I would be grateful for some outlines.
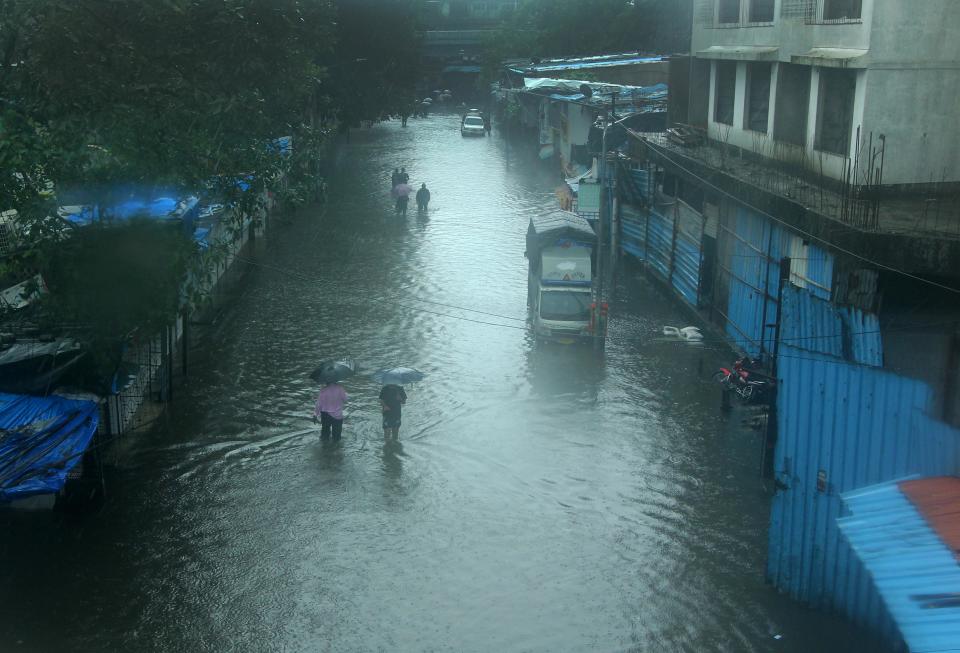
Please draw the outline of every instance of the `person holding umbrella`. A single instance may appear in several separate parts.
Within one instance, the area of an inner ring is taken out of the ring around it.
[[[411,186],[405,182],[401,182],[394,187],[392,191],[393,196],[396,198],[396,206],[395,204],[396,213],[406,215],[409,196],[413,190]]]
[[[399,429],[401,425],[402,406],[406,401],[407,397],[403,387],[395,384],[389,384],[382,387],[379,397],[381,403],[383,418],[383,429],[385,439],[398,439]]]
[[[343,407],[349,397],[339,381],[350,376],[355,372],[356,366],[352,362],[344,361],[339,361],[334,363],[324,363],[311,374],[311,378],[325,384],[318,394],[315,403],[313,418],[314,424],[319,420],[321,424],[321,439],[325,440],[331,436],[334,441],[340,441],[344,416]]]
[[[383,416],[383,427],[385,439],[397,439],[401,423],[402,407],[407,400],[407,396],[402,386],[405,383],[411,383],[424,379],[424,374],[412,368],[400,367],[378,371],[373,376],[374,380],[383,384],[379,397]]]
[[[340,383],[330,380],[319,392],[316,399],[313,419],[315,423],[319,420],[321,424],[321,439],[325,440],[332,435],[332,439],[336,441],[341,439],[343,419],[343,408],[348,396]]]

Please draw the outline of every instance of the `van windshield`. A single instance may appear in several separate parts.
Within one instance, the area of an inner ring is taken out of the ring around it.
[[[483,126],[483,119],[479,117],[474,117],[473,116],[465,118],[464,124],[470,126]]]
[[[589,321],[590,315],[591,294],[587,292],[559,291],[542,291],[540,299],[540,318],[547,320],[580,321]]]

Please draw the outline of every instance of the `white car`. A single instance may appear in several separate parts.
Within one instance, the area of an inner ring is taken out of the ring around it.
[[[476,135],[481,136],[485,136],[484,122],[483,117],[476,115],[467,115],[463,120],[461,126],[461,136],[467,136]]]

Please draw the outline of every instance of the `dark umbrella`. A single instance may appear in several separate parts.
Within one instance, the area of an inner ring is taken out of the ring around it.
[[[354,361],[324,361],[310,374],[310,378],[317,382],[324,383],[339,382],[355,374],[357,370],[356,365]]]
[[[373,374],[372,378],[383,385],[402,385],[419,381],[423,379],[425,375],[421,372],[415,369],[406,367],[396,367],[377,371]]]

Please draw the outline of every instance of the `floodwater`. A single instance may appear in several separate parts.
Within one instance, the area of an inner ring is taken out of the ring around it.
[[[758,478],[760,437],[736,416],[721,418],[719,391],[707,379],[728,353],[658,340],[663,324],[685,325],[678,307],[629,267],[620,275],[605,356],[583,347],[536,347],[526,326],[524,236],[529,217],[554,209],[555,166],[539,163],[530,144],[502,137],[463,139],[455,116],[437,116],[355,132],[331,168],[329,203],[274,223],[238,296],[214,324],[193,329],[189,375],[176,389],[172,413],[149,433],[121,442],[104,510],[78,519],[46,514],[4,517],[0,572],[0,651],[783,651],[876,651],[878,644],[857,628],[780,596],[763,581],[769,496]],[[375,383],[362,373],[345,384],[351,398],[341,443],[322,443],[309,419],[315,387],[307,373],[327,357],[353,357],[368,371],[399,364],[420,368],[428,377],[408,390],[399,442],[384,444]],[[388,195],[390,171],[405,165],[415,186],[426,181],[434,196],[428,216],[394,217]]]

